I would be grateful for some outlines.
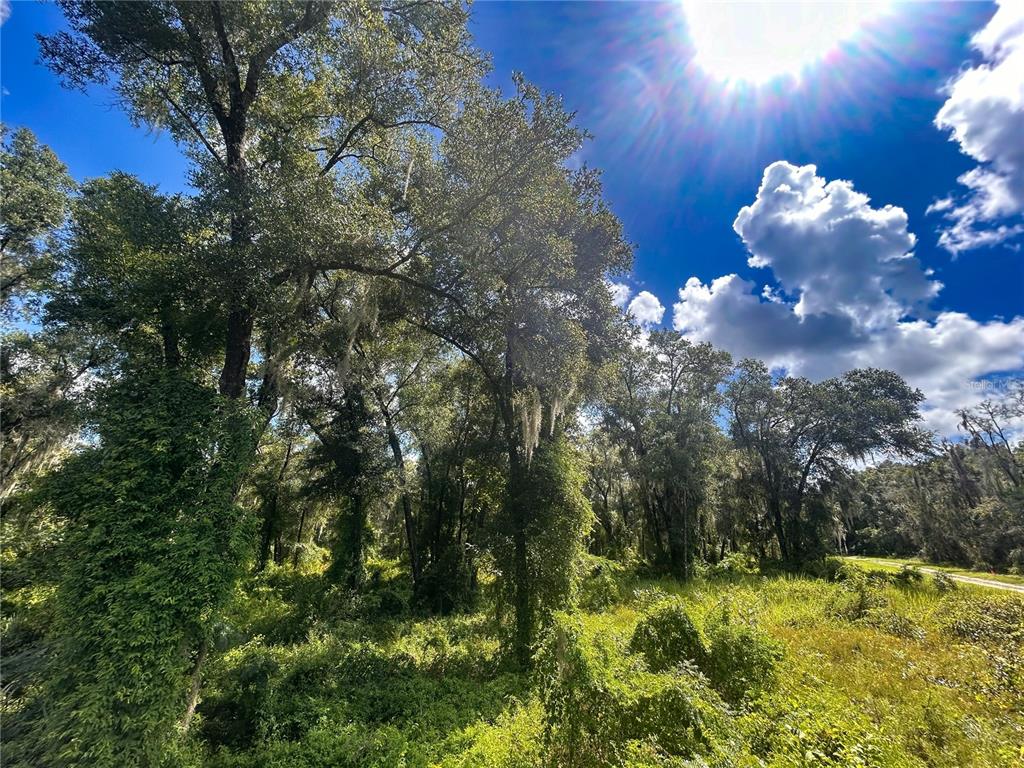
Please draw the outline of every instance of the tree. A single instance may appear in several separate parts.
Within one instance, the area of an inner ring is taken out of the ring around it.
[[[62,2],[70,30],[40,39],[42,59],[73,88],[110,81],[131,119],[170,132],[193,161],[192,181],[199,193],[193,201],[168,201],[119,177],[95,183],[77,213],[69,284],[49,323],[83,323],[116,340],[109,395],[161,376],[150,406],[156,413],[177,397],[168,387],[201,388],[193,400],[209,410],[194,423],[210,425],[211,433],[195,441],[215,440],[223,414],[245,406],[250,374],[256,373],[257,429],[238,444],[248,447],[248,461],[231,461],[234,479],[223,483],[237,495],[253,462],[260,434],[270,423],[279,401],[279,375],[296,347],[294,334],[311,311],[312,285],[337,273],[379,275],[410,285],[419,283],[407,274],[419,258],[406,238],[412,227],[404,200],[414,159],[437,145],[435,132],[455,113],[463,90],[482,74],[481,59],[469,48],[463,7],[436,3],[293,3]],[[164,676],[163,696],[145,700],[154,712],[168,701],[185,701],[184,729],[196,706],[206,636],[177,626],[195,670],[184,691],[172,688],[180,678]],[[144,466],[162,467],[164,447],[153,430],[139,432],[155,441],[141,442],[122,429],[98,433],[105,455],[129,460],[128,444]],[[83,671],[64,692],[70,703],[104,687],[101,670],[133,662],[112,645],[102,646],[95,676]],[[113,729],[149,728],[149,744],[166,744],[169,719],[130,708],[105,724]],[[111,737],[98,732],[101,721],[69,718],[67,736],[88,751]],[[184,452],[198,463],[169,476],[181,482],[180,492],[202,492],[186,479],[205,474],[204,452]],[[234,497],[215,496],[226,506],[217,514],[240,525]],[[222,399],[205,395],[213,357],[220,358],[215,384]],[[124,543],[113,537],[95,543],[104,554],[122,551]],[[197,616],[167,608],[161,620],[193,622]],[[140,565],[150,561],[144,547],[128,547],[126,556]],[[232,579],[240,561],[228,559],[216,573]],[[254,337],[260,345],[260,370],[249,370]],[[70,633],[75,602],[64,600],[69,616],[58,627]],[[68,517],[72,546],[84,518]],[[212,622],[216,602],[202,605],[202,621]],[[88,586],[64,581],[61,590],[69,595]],[[104,611],[103,601],[82,602],[83,610]],[[103,463],[101,471],[119,477],[124,469]],[[96,764],[117,762],[111,754],[97,752]],[[95,508],[97,518],[117,512],[116,498],[104,513]],[[209,591],[213,598],[226,594],[223,583]],[[240,557],[236,550],[220,549],[225,558]],[[127,269],[129,280],[117,280],[118,268]],[[164,508],[160,499],[151,499],[154,513]],[[160,271],[174,269],[171,281]]]
[[[219,379],[220,393],[235,399],[244,393],[254,327],[260,313],[276,304],[275,292],[302,284],[309,273],[330,268],[396,275],[403,264],[393,264],[394,246],[381,239],[401,214],[355,193],[363,174],[399,176],[396,160],[413,132],[424,126],[444,126],[464,89],[481,74],[481,60],[469,49],[464,10],[458,4],[389,2],[381,3],[286,2],[267,6],[212,2],[105,2],[65,0],[61,4],[72,30],[40,38],[42,58],[71,86],[83,88],[89,83],[111,81],[133,120],[169,130],[196,162],[195,179],[208,205],[224,217],[227,237],[219,257],[220,286],[227,298],[223,322],[224,353]],[[343,226],[359,223],[360,236]],[[295,230],[298,221],[317,234]],[[382,225],[367,233],[366,221]]]
[[[159,764],[174,747],[174,735],[190,685],[209,644],[210,617],[224,601],[248,541],[240,507],[234,503],[239,464],[247,462],[252,425],[238,408],[221,400],[215,391],[175,370],[159,370],[114,383],[103,395],[94,425],[97,442],[69,459],[44,487],[43,498],[67,524],[60,552],[62,577],[56,600],[55,652],[46,692],[50,711],[44,727],[47,765],[145,766]]]
[[[647,525],[657,553],[667,555],[675,573],[686,579],[699,546],[700,513],[705,506],[714,450],[715,416],[721,403],[717,388],[730,369],[730,357],[706,344],[692,344],[675,331],[652,331],[644,345],[638,338],[624,355],[604,413],[604,425],[614,441],[629,451],[632,471],[641,507],[645,510]]]
[[[447,193],[435,209],[436,227],[446,230],[444,241],[433,244],[433,285],[444,285],[455,300],[429,302],[409,321],[452,344],[477,365],[486,381],[497,410],[508,472],[501,528],[512,544],[503,550],[510,559],[500,563],[505,584],[511,587],[514,619],[513,646],[520,662],[527,664],[538,612],[536,580],[530,569],[529,538],[531,512],[528,502],[534,451],[565,428],[565,410],[592,385],[594,371],[610,353],[615,315],[604,276],[629,266],[630,250],[621,238],[621,226],[600,200],[600,180],[592,170],[569,171],[564,165],[585,138],[555,98],[543,95],[519,78],[517,98],[506,100],[488,92],[472,103],[445,137],[438,181]]]
[[[53,273],[52,251],[56,232],[65,222],[70,196],[76,188],[65,167],[49,147],[39,144],[33,133],[24,127],[17,130],[9,138],[6,126],[0,126],[0,271],[0,303],[4,315],[8,316],[13,310],[12,302],[40,289]]]
[[[830,535],[831,521],[814,520],[808,516],[807,495],[822,492],[844,472],[847,463],[877,453],[913,456],[927,450],[929,438],[914,426],[923,394],[907,386],[895,373],[874,369],[851,370],[841,377],[813,383],[805,379],[786,377],[774,382],[766,367],[758,361],[744,360],[726,394],[734,441],[755,460],[755,477],[762,490],[782,558],[792,564],[821,552],[821,542]]]
[[[1020,386],[1012,383],[1000,397],[984,401],[975,408],[958,411],[965,440],[943,439],[932,454],[911,465],[885,464],[858,474],[857,480],[859,499],[849,523],[852,544],[856,551],[893,554],[917,553],[932,561],[956,563],[967,566],[1004,569],[1024,565],[1024,496],[1020,488],[1021,446],[1005,426],[1022,415]]]
[[[40,145],[29,129],[20,128],[9,137],[6,127],[0,126],[3,142],[0,148],[0,314],[6,322],[0,349],[0,435],[4,445],[0,457],[0,498],[6,498],[24,484],[20,481],[45,467],[67,447],[81,419],[81,405],[85,397],[84,378],[104,357],[90,338],[39,327],[43,298],[52,286],[58,265],[59,235],[65,224],[74,185],[64,165],[48,147]],[[16,317],[20,322],[8,325]]]

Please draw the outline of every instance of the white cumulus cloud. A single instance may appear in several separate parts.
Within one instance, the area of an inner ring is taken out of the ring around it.
[[[952,253],[1005,241],[1024,232],[1024,99],[1024,3],[1019,0],[1000,0],[998,9],[988,24],[972,38],[972,45],[984,58],[984,62],[964,70],[950,83],[947,99],[935,117],[935,125],[959,143],[961,151],[980,164],[963,175],[957,181],[967,189],[961,196],[946,199],[929,208],[929,212],[942,212],[949,223],[940,233],[940,244]]]
[[[908,230],[907,215],[899,206],[871,207],[869,197],[856,191],[848,180],[827,181],[817,174],[815,165],[798,167],[780,160],[767,167],[754,203],[741,209],[733,226],[750,251],[749,265],[770,268],[783,291],[799,298],[797,312],[809,316],[824,311],[847,313],[865,322],[884,323],[920,308],[938,292],[942,284],[932,280],[912,253],[916,239]]]
[[[623,309],[629,300],[631,293],[630,287],[626,283],[608,282],[608,286],[612,299],[613,304],[618,308]]]
[[[981,322],[959,312],[928,313],[926,304],[941,288],[911,253],[914,241],[901,208],[876,208],[847,181],[825,182],[812,166],[795,167],[785,162],[769,165],[754,203],[742,209],[734,225],[750,251],[750,265],[771,269],[777,285],[760,286],[731,273],[706,283],[692,276],[681,289],[673,310],[673,326],[692,339],[709,341],[739,357],[759,357],[769,365],[817,380],[854,368],[872,366],[894,370],[926,394],[926,425],[947,436],[956,432],[955,408],[974,406],[989,393],[978,383],[982,376],[1024,370],[1024,318]]]
[[[640,291],[629,304],[627,312],[640,326],[650,326],[660,323],[665,313],[665,307],[657,297],[648,291]]]

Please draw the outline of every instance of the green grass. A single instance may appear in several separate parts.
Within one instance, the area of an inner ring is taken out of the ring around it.
[[[1019,575],[970,570],[950,565],[930,563],[917,558],[884,557],[880,558],[861,556],[847,556],[842,559],[865,564],[884,570],[898,570],[899,566],[892,566],[887,563],[897,563],[939,570],[954,575],[958,575],[984,579],[1010,584],[1024,586],[1024,576]]]
[[[701,765],[782,768],[833,766],[934,766],[938,768],[1019,767],[1024,759],[1024,622],[1024,600],[1014,595],[965,589],[942,595],[929,580],[903,587],[866,577],[858,586],[800,577],[727,576],[683,584],[671,579],[641,580],[619,573],[615,591],[602,586],[603,608],[575,614],[589,671],[578,689],[602,700],[581,728],[601,728],[585,743],[602,745],[600,761],[593,750],[574,750],[564,736],[577,707],[554,719],[548,709],[553,683],[542,676],[517,673],[503,659],[499,628],[487,611],[441,618],[378,615],[373,598],[357,604],[332,594],[314,607],[295,608],[310,585],[281,576],[246,602],[229,621],[240,642],[212,663],[197,730],[197,762],[212,768],[315,768],[331,766],[505,766],[684,766],[684,757],[664,745],[679,744],[677,706],[686,689],[676,689],[677,669],[653,674],[627,649],[634,628],[652,604],[668,596],[679,597],[698,628],[705,628],[723,610],[766,631],[784,650],[775,688],[729,710],[711,690],[705,705],[725,718],[711,729]],[[275,623],[289,624],[288,630],[268,635]],[[629,716],[628,728],[608,718]]]

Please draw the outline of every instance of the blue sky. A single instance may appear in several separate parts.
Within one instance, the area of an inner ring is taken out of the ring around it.
[[[679,3],[481,3],[474,6],[472,28],[479,46],[493,55],[493,83],[508,88],[515,69],[543,88],[559,93],[593,136],[579,159],[604,171],[606,195],[636,247],[636,270],[627,280],[631,300],[640,290],[651,293],[635,308],[650,320],[663,305],[662,325],[676,324],[688,334],[811,376],[830,375],[846,364],[877,364],[895,368],[925,390],[936,410],[974,402],[983,390],[975,382],[1024,368],[1024,275],[1014,196],[992,216],[992,197],[957,182],[964,173],[994,168],[1011,190],[1023,171],[1006,139],[980,148],[950,139],[958,129],[970,140],[972,120],[991,125],[1002,116],[1009,132],[1020,123],[1024,108],[1012,92],[992,116],[976,84],[965,81],[944,131],[934,124],[957,74],[975,68],[984,76],[1024,52],[1024,23],[1004,14],[993,21],[996,4],[908,3],[872,23],[799,77],[756,86],[724,86],[695,65],[684,9]],[[2,29],[2,119],[9,126],[27,125],[58,153],[78,179],[124,169],[170,192],[184,189],[186,163],[169,139],[133,126],[101,89],[84,94],[62,90],[54,77],[36,63],[35,34],[55,31],[63,22],[56,7],[16,0]],[[834,208],[855,193],[853,217],[864,226],[840,237],[833,214],[796,233],[768,190],[757,196],[766,168],[780,160],[772,178],[807,183],[801,217],[823,200]],[[740,209],[758,202],[742,235],[733,226]],[[972,45],[972,37],[987,28],[999,44]],[[888,204],[907,214],[880,223]],[[971,358],[951,368],[940,361],[956,354]],[[869,244],[882,238],[896,251],[873,251]],[[903,246],[914,257],[891,267]],[[684,306],[678,311],[679,291],[691,278]],[[878,282],[875,294],[856,288]],[[764,267],[747,264],[752,253]],[[817,174],[798,171],[812,163]]]

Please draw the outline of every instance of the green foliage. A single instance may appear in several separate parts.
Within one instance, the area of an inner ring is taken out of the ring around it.
[[[847,462],[873,452],[911,456],[928,450],[929,437],[916,426],[923,395],[892,372],[872,368],[851,370],[839,377],[814,383],[804,378],[785,377],[776,381],[762,361],[744,360],[727,388],[726,401],[732,417],[731,428],[733,439],[746,455],[754,483],[770,514],[766,524],[772,527],[782,560],[797,565],[821,557],[835,529],[831,489],[842,488],[848,472]]]
[[[907,764],[887,761],[880,734],[867,720],[856,713],[838,711],[833,701],[822,702],[810,707],[804,702],[780,698],[769,702],[766,709],[749,717],[745,725],[750,731],[751,751],[772,768],[844,768]]]
[[[880,587],[890,581],[889,575],[882,571],[868,572],[851,563],[844,565],[837,574],[842,589],[833,596],[829,610],[831,615],[848,620],[858,620],[864,618],[871,611],[887,607],[888,601]]]
[[[261,765],[265,759],[320,761],[319,750],[330,748],[329,733],[354,725],[354,733],[368,744],[387,743],[386,760],[399,755],[411,765],[428,765],[444,740],[478,718],[496,716],[520,686],[519,679],[499,671],[491,661],[498,644],[489,641],[480,646],[480,622],[454,619],[434,620],[417,625],[397,640],[394,623],[381,617],[332,624],[332,633],[314,632],[304,643],[270,646],[259,637],[229,650],[215,661],[209,672],[210,691],[200,708],[202,734],[209,743],[227,747],[234,758],[225,765]],[[377,754],[368,746],[368,755]]]
[[[706,664],[708,651],[702,636],[687,612],[685,604],[677,599],[667,599],[653,605],[637,625],[631,637],[629,647],[631,652],[640,654],[645,658],[650,669],[654,671],[663,671],[688,662],[703,668]]]
[[[587,135],[562,103],[515,75],[511,99],[482,85],[487,60],[473,48],[462,2],[128,3],[61,0],[67,26],[40,39],[42,59],[70,84],[109,83],[133,121],[168,131],[189,156],[194,195],[169,197],[120,172],[75,188],[62,164],[26,130],[4,139],[0,169],[0,296],[5,319],[16,310],[40,326],[5,334],[0,352],[4,571],[4,757],[15,766],[469,766],[989,766],[1019,761],[1024,603],[924,588],[918,569],[870,573],[823,558],[849,544],[1011,567],[1024,566],[1021,452],[1001,427],[1022,415],[1023,393],[958,414],[970,438],[917,463],[852,472],[852,461],[878,452],[911,456],[926,447],[916,423],[921,396],[893,372],[862,368],[822,382],[783,376],[667,330],[641,336],[614,307],[607,279],[630,268],[632,251],[603,197],[598,171],[575,164]],[[771,579],[754,567],[757,558],[836,578]],[[575,412],[586,404],[601,414],[592,436],[582,440]],[[628,592],[645,567],[677,576]],[[536,675],[526,673],[543,627]]]
[[[917,566],[903,564],[894,578],[897,583],[906,586],[922,582],[924,575]]]
[[[533,457],[528,477],[528,484],[517,501],[527,513],[525,536],[527,547],[526,582],[517,585],[515,555],[515,520],[502,520],[494,549],[496,564],[504,576],[500,584],[508,604],[513,606],[521,588],[528,592],[531,622],[544,621],[550,612],[566,607],[574,602],[583,572],[583,557],[586,538],[593,524],[593,510],[583,490],[586,479],[578,452],[562,434],[543,441]],[[535,629],[530,627],[529,638]]]
[[[539,699],[531,699],[527,704],[510,707],[499,715],[493,723],[478,722],[464,730],[450,745],[454,751],[438,762],[438,768],[541,768],[546,765],[544,741],[544,708]]]
[[[47,693],[52,699],[46,730],[50,748],[47,761],[50,765],[138,766],[158,765],[184,709],[192,653],[207,639],[211,620],[232,586],[248,537],[241,511],[234,502],[235,489],[252,453],[251,424],[243,412],[204,387],[174,373],[139,375],[108,389],[96,421],[97,444],[73,457],[48,483],[44,498],[68,523],[60,554],[62,569],[54,631],[57,646]]]
[[[956,590],[957,586],[956,581],[946,573],[942,571],[935,571],[932,575],[932,581],[937,591],[944,594]]]
[[[628,753],[638,751],[638,743],[647,742],[661,753],[689,757],[715,755],[724,736],[725,713],[722,703],[700,675],[690,668],[670,674],[655,674],[624,653],[609,636],[587,634],[578,619],[566,614],[556,615],[540,652],[538,666],[546,717],[545,731],[546,757],[552,764],[568,766],[625,765]]]
[[[913,464],[884,463],[857,474],[853,486],[854,494],[847,505],[850,525],[847,541],[852,550],[860,553],[919,555],[932,562],[1008,572],[1020,565],[1024,552],[1024,464],[1019,442],[1008,439],[1006,426],[1024,416],[1024,382],[1011,380],[999,396],[956,414],[967,439],[942,443],[941,450]]]
[[[704,631],[707,641],[707,652],[703,669],[714,687],[730,705],[738,706],[747,700],[754,699],[775,687],[783,655],[780,644],[755,625],[749,617],[740,617],[732,606],[725,602],[705,620]]]
[[[944,598],[937,614],[938,624],[947,632],[956,638],[987,644],[1015,644],[1024,643],[1024,599],[1013,595],[999,595],[979,594],[973,591],[960,591]]]
[[[729,355],[706,344],[693,344],[676,331],[654,331],[647,344],[631,343],[623,352],[609,389],[602,427],[606,439],[614,445],[632,483],[619,482],[618,494],[619,515],[624,515],[627,495],[632,505],[657,512],[648,516],[654,558],[669,565],[679,577],[691,576],[701,537],[701,521],[711,494],[712,459],[717,449],[715,416],[722,402],[717,388],[728,373],[731,361]],[[612,459],[606,452],[603,472],[592,475],[595,488],[601,495],[602,522],[608,527],[611,508],[608,500],[615,480]]]
[[[752,576],[759,573],[759,568],[753,557],[746,553],[737,551],[728,553],[717,562],[708,567],[707,575],[711,577],[719,577],[740,578]]]
[[[626,591],[623,586],[627,569],[622,563],[592,555],[585,555],[586,574],[580,585],[580,608],[591,611],[600,611],[608,608],[624,599]]]
[[[64,222],[70,194],[75,186],[66,168],[49,147],[39,144],[34,134],[26,128],[19,128],[9,138],[6,126],[0,125],[0,215],[0,309],[5,317],[12,310],[8,303],[15,297],[22,298],[44,286],[53,269],[50,239]]]

